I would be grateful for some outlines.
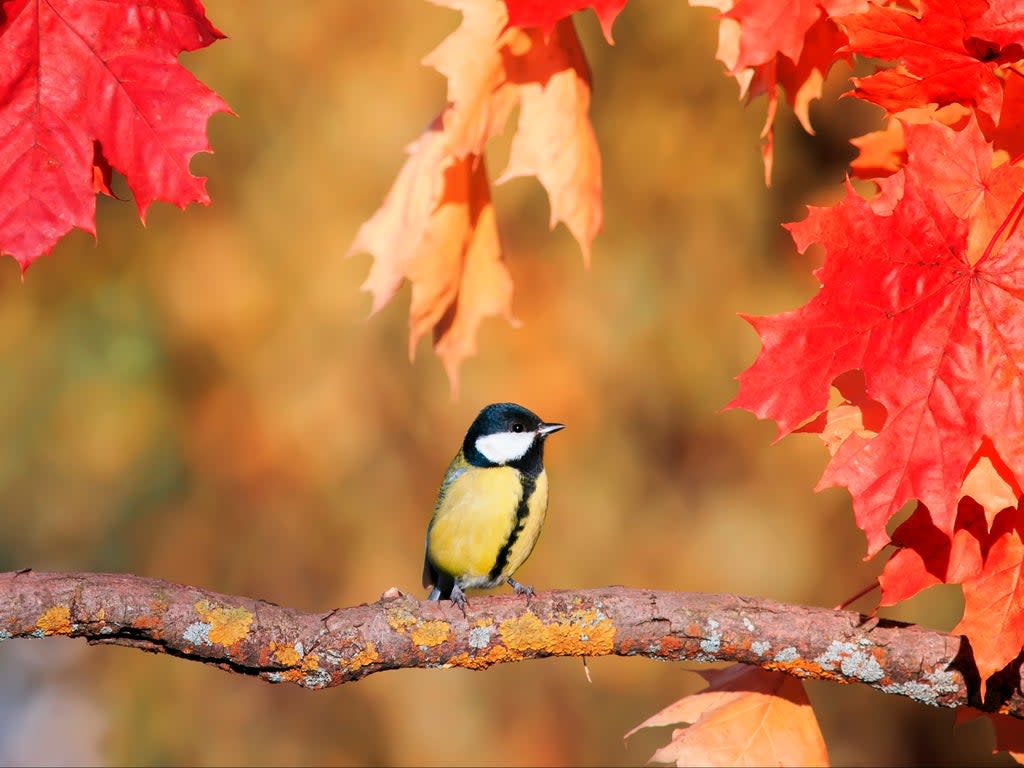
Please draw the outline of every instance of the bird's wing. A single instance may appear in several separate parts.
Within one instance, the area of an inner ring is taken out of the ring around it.
[[[443,480],[439,492],[438,503],[452,483],[459,477],[467,471],[468,467],[463,463],[458,463],[455,460],[449,467]]]
[[[467,467],[460,451],[451,462],[442,481],[435,506],[435,512],[450,485],[459,477],[467,471]],[[430,562],[427,552],[427,546],[425,542],[424,562],[422,576],[422,587],[433,587],[437,585],[437,574]],[[429,527],[428,525],[427,539],[429,539]],[[433,524],[433,518],[430,523]]]

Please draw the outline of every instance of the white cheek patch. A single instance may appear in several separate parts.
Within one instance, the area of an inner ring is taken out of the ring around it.
[[[475,443],[476,449],[488,460],[496,464],[505,464],[523,457],[531,447],[536,437],[536,432],[501,432],[478,438]]]

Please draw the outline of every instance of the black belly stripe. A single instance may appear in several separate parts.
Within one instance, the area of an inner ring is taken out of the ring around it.
[[[497,579],[507,563],[512,549],[525,526],[529,515],[529,501],[536,487],[536,479],[521,473],[522,495],[516,510],[516,522],[506,542],[498,552],[495,563],[489,573],[491,579]]]

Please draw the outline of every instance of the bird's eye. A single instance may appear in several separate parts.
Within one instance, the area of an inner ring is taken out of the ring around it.
[[[522,432],[524,428],[522,424],[517,423],[512,426],[512,431],[516,433],[518,433]]]

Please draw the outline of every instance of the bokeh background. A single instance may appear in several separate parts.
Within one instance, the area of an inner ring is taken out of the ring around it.
[[[207,1],[208,15],[230,38],[183,60],[238,112],[210,122],[213,155],[197,156],[192,169],[208,177],[213,205],[184,211],[158,203],[142,228],[128,195],[98,204],[99,242],[76,232],[22,276],[12,258],[0,265],[0,569],[127,571],[317,611],[374,600],[390,586],[418,594],[424,531],[439,480],[473,415],[485,403],[510,398],[570,427],[548,444],[553,499],[544,535],[520,578],[542,589],[609,585],[748,594],[832,606],[873,580],[882,563],[866,562],[845,491],[811,492],[827,458],[816,438],[796,435],[773,446],[774,428],[743,412],[720,413],[759,348],[755,335],[736,313],[767,314],[795,307],[813,294],[815,253],[799,257],[779,223],[803,217],[803,205],[836,200],[853,137],[877,126],[878,113],[849,99],[838,101],[848,70],[834,72],[824,104],[811,110],[819,133],[806,137],[785,108],[779,122],[775,185],[765,189],[757,144],[764,101],[744,109],[715,55],[717,25],[710,11],[667,0],[632,0],[615,25],[616,46],[606,46],[590,13],[576,21],[594,72],[593,118],[603,154],[606,222],[588,271],[565,228],[547,232],[547,199],[534,179],[498,187],[495,198],[522,328],[489,320],[480,334],[480,355],[463,367],[458,401],[424,340],[413,365],[406,358],[408,288],[369,321],[368,255],[343,257],[360,223],[376,209],[402,162],[403,150],[443,104],[445,82],[418,61],[458,24],[460,14],[420,0]],[[256,765],[641,765],[670,734],[667,728],[622,741],[627,729],[701,684],[688,667],[633,659],[592,659],[590,684],[578,658],[505,665],[487,672],[400,670],[320,693],[266,684],[177,660],[54,638],[0,644],[0,763]],[[985,722],[952,728],[953,715],[858,687],[809,685],[835,765],[1004,764],[989,754]],[[957,590],[934,588],[887,615],[949,629],[961,611]],[[508,138],[493,147],[492,174],[502,169]]]

